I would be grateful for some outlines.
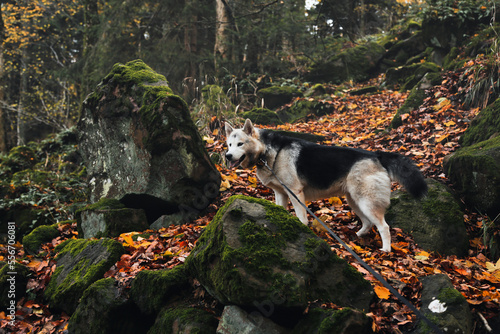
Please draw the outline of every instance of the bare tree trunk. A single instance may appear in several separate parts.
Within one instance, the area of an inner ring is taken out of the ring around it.
[[[225,63],[236,60],[236,56],[233,47],[232,35],[235,25],[234,18],[229,4],[229,0],[216,0],[216,35],[214,49],[214,60],[216,70],[220,63]]]
[[[24,103],[25,97],[27,90],[27,67],[26,63],[27,59],[27,52],[24,48],[22,52],[21,63],[21,75],[19,91],[19,99],[17,111],[16,124],[17,145],[24,145],[26,141],[26,131],[25,126],[26,116],[24,110]]]
[[[198,17],[195,15],[190,17],[190,22],[187,23],[184,32],[184,47],[187,52],[189,56],[189,65],[186,69],[185,76],[185,83],[184,96],[194,96],[195,92],[196,84],[196,80],[198,72],[197,53],[198,55],[198,32],[196,22],[198,21]]]
[[[3,50],[4,28],[3,18],[1,10],[1,5],[0,7],[0,101],[3,101],[4,97],[4,67]],[[0,104],[0,152],[7,152],[8,148],[7,139],[7,131],[6,116],[4,113],[3,107]]]

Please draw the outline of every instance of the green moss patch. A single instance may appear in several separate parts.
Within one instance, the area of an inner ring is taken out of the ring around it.
[[[500,136],[500,98],[486,108],[481,111],[477,116],[471,123],[469,127],[465,132],[460,139],[460,144],[464,146],[469,146],[489,139],[496,136]]]

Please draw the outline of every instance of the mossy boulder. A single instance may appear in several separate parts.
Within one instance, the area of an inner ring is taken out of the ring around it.
[[[217,320],[214,315],[204,310],[192,307],[180,306],[181,307],[170,308],[166,308],[159,313],[154,324],[147,333],[150,334],[212,334],[216,332],[217,326]]]
[[[60,233],[56,226],[59,224],[55,224],[51,225],[43,225],[36,228],[22,239],[23,249],[29,254],[33,255],[38,253],[42,244],[49,242],[60,235]]]
[[[79,237],[84,238],[117,237],[123,233],[134,231],[142,231],[148,229],[149,225],[144,210],[138,209],[125,208],[124,204],[117,200],[104,198],[96,203],[87,207],[77,211],[77,224]]]
[[[461,137],[459,143],[463,146],[469,146],[489,139],[500,135],[500,97],[494,102],[480,112],[473,120],[468,128]]]
[[[391,204],[386,214],[386,220],[393,227],[397,227],[411,234],[418,245],[425,250],[436,252],[443,255],[448,255],[467,256],[469,244],[462,211],[458,202],[447,187],[439,182],[428,178],[426,181],[429,187],[428,196],[419,201],[414,199],[405,191],[396,191],[391,194]]]
[[[0,267],[0,309],[6,313],[6,315],[14,315],[17,309],[16,306],[17,302],[26,295],[28,279],[31,273],[29,268],[16,262],[11,263],[9,262]]]
[[[52,308],[61,310],[71,315],[76,310],[79,300],[87,288],[93,283],[103,277],[104,273],[110,269],[112,265],[116,263],[125,251],[121,243],[111,239],[90,240],[78,239],[79,240],[71,239],[57,246],[55,249],[58,253],[56,260],[56,268],[45,291],[45,297]]]
[[[272,109],[282,106],[292,101],[294,98],[303,96],[303,94],[298,88],[290,86],[270,86],[272,87],[263,88],[258,91],[257,94],[258,97],[264,100],[264,104],[265,108]]]
[[[281,309],[305,308],[310,300],[319,299],[345,306],[350,306],[366,310],[373,296],[373,289],[360,273],[333,253],[328,245],[313,233],[295,217],[279,206],[267,201],[243,196],[233,196],[225,204],[206,228],[186,262],[187,267],[191,275],[199,280],[209,293],[224,304],[232,304],[252,308],[271,303],[276,310]]]
[[[309,70],[309,73],[305,76],[307,81],[318,82],[330,82],[334,84],[339,84],[348,80],[353,80],[359,82],[369,79],[372,75],[378,71],[378,63],[383,57],[386,51],[384,47],[375,42],[368,42],[368,43],[347,49],[336,55],[327,61],[313,64]]]
[[[317,308],[312,310],[302,318],[298,324],[293,328],[292,334],[328,334],[332,333],[345,334],[349,334],[353,333],[364,334],[373,333],[372,326],[372,319],[365,314],[357,310],[349,308],[344,308],[340,310],[325,310]]]
[[[447,275],[443,274],[438,274],[425,277],[420,279],[422,286],[421,310],[423,314],[439,328],[445,332],[454,333],[472,333],[473,319],[466,298],[457,290],[454,287]],[[419,334],[428,333],[435,333],[426,322],[419,320],[415,333]]]
[[[385,84],[389,86],[399,86],[401,91],[411,90],[414,86],[418,84],[420,80],[424,77],[424,75],[430,72],[433,73],[440,73],[440,67],[434,63],[426,61],[426,62],[397,67],[391,68],[387,70]]]
[[[142,313],[150,315],[156,314],[171,301],[179,297],[183,290],[189,287],[188,278],[184,265],[180,265],[170,269],[153,271],[147,270],[141,271],[134,279],[130,293],[131,299],[139,308]]]
[[[311,100],[305,99],[298,99],[288,106],[277,111],[277,114],[283,123],[293,123],[297,121],[305,118],[309,115],[321,116],[335,112],[334,105],[320,101]]]
[[[112,278],[104,278],[95,282],[87,288],[83,294],[76,310],[69,320],[68,325],[68,332],[73,334],[96,333],[110,334],[115,333],[130,334],[145,333],[148,326],[152,324],[152,320],[141,314],[133,304],[129,302],[124,291],[120,289],[116,280]]]
[[[394,39],[390,45],[388,45],[388,50],[384,56],[384,60],[390,60],[384,62],[386,66],[395,67],[401,66],[407,64],[408,60],[414,57],[418,57],[426,49],[426,45],[424,43],[421,32],[417,29],[412,32],[403,33],[398,36]],[[416,23],[415,28],[417,27],[418,23]]]
[[[307,89],[307,90],[304,95],[306,97],[318,97],[326,94],[327,92],[327,91],[324,85],[319,83],[318,83]]]
[[[390,128],[397,128],[403,124],[401,116],[410,112],[417,109],[424,101],[426,97],[425,91],[433,86],[438,84],[443,80],[440,73],[431,72],[424,75],[420,82],[412,88],[407,98],[401,107],[400,107],[391,121]]]
[[[452,183],[454,188],[467,206],[487,214],[493,219],[500,213],[500,136],[466,147],[463,147],[447,158],[444,164],[444,170],[448,177]]]
[[[156,73],[140,59],[126,64],[116,64],[109,73],[83,103],[81,117],[78,123],[79,148],[87,168],[90,202],[94,203],[103,198],[112,198],[120,200],[129,208],[146,210],[149,225],[162,215],[183,215],[185,222],[200,214],[219,193],[220,175],[208,155],[200,135],[190,116],[187,104],[169,88],[165,77]]]
[[[275,112],[269,109],[263,108],[254,108],[249,111],[242,113],[241,117],[250,119],[254,124],[267,125],[278,125],[283,123]]]

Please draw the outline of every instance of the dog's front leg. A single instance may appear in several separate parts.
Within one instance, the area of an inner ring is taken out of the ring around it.
[[[294,196],[291,195],[290,198],[291,201],[295,210],[296,215],[303,224],[307,226],[308,224],[307,212],[305,208],[296,200]],[[292,190],[297,197],[301,202],[305,204],[305,196],[303,191],[302,189],[300,190]]]
[[[288,203],[288,195],[284,192],[280,190],[274,189],[275,199],[275,203],[278,205],[282,206],[286,209],[287,209]]]

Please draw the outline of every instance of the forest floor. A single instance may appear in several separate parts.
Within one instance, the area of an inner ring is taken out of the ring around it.
[[[320,117],[311,117],[295,124],[286,124],[278,129],[319,134],[326,138],[325,144],[398,152],[413,159],[426,176],[448,183],[442,167],[443,159],[459,147],[458,139],[478,112],[478,108],[464,109],[455,96],[457,75],[451,74],[444,77],[442,84],[431,89],[425,102],[419,109],[403,117],[403,126],[391,131],[386,131],[394,114],[407,97],[407,93],[385,90],[373,95],[350,96],[347,91],[342,97],[333,96],[324,102],[334,105],[335,113]],[[468,257],[444,256],[424,251],[417,246],[411,236],[398,229],[392,229],[392,253],[378,251],[381,244],[380,236],[373,230],[367,238],[358,238],[355,234],[361,224],[343,198],[333,198],[308,203],[309,207],[362,258],[403,294],[413,304],[420,308],[421,284],[417,278],[438,273],[446,274],[458,290],[465,296],[474,315],[474,333],[483,333],[487,322],[496,321],[500,311],[500,263],[492,261],[482,239],[483,225],[489,218],[466,209],[464,219],[470,238],[470,249]],[[161,229],[122,234],[117,240],[123,243],[127,251],[105,276],[116,278],[125,289],[129,288],[133,277],[142,270],[171,268],[184,262],[205,227],[230,196],[240,194],[274,200],[272,191],[259,183],[253,170],[229,170],[223,166],[218,166],[223,178],[220,195],[205,215],[189,224]],[[29,293],[19,303],[15,326],[9,325],[5,312],[0,312],[0,330],[28,333],[52,333],[64,331],[69,318],[66,314],[54,313],[43,302],[41,296],[55,268],[53,248],[63,240],[77,236],[75,223],[59,226],[63,235],[44,245],[45,256],[32,256],[24,254],[21,243],[16,244],[16,258],[32,269],[34,274],[28,283]],[[411,331],[417,317],[354,260],[352,256],[325,232],[322,227],[312,224],[311,229],[330,244],[333,251],[356,267],[373,285],[378,298],[371,306],[369,315],[374,319],[374,331],[384,333],[398,333]],[[220,306],[193,280],[193,301],[220,316]],[[225,149],[223,130],[217,129],[205,138],[208,152],[222,154]],[[311,305],[337,309],[336,305],[311,301]],[[379,83],[377,78],[352,89]],[[7,257],[2,249],[0,255]]]

